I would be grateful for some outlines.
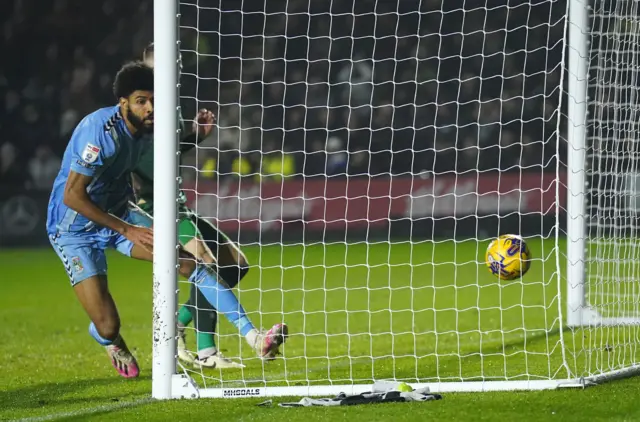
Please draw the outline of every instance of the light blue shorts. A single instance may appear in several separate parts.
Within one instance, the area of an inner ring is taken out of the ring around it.
[[[113,248],[124,255],[130,256],[134,244],[118,233],[106,228],[85,232],[70,232],[49,234],[49,239],[55,251],[61,260],[73,286],[92,276],[107,274],[107,263],[105,253],[106,248]],[[140,225],[140,216],[135,215],[137,211],[129,211],[122,219],[131,224]]]

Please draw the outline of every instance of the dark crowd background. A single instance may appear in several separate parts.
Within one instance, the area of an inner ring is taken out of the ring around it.
[[[183,159],[184,178],[205,177],[309,177],[374,177],[471,172],[556,170],[557,149],[564,155],[563,129],[558,134],[562,46],[565,6],[563,1],[518,2],[512,1],[489,7],[487,1],[437,0],[337,1],[301,0],[253,2],[188,0],[181,2],[182,106],[187,125],[198,108],[207,107],[217,114],[219,128]],[[139,57],[153,35],[152,1],[9,0],[1,2],[0,121],[0,183],[29,188],[48,189],[59,168],[60,158],[76,124],[92,110],[116,103],[110,89],[116,72],[125,61]]]

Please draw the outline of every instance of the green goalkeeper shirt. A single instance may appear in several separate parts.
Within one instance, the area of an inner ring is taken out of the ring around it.
[[[153,188],[154,166],[154,147],[152,142],[150,146],[143,152],[137,165],[133,172],[133,184],[136,197],[137,205],[149,214],[153,215]],[[182,137],[180,148],[181,153],[185,153],[194,147],[196,143],[202,141],[204,137],[197,137],[195,133]],[[185,207],[186,200],[186,196],[181,189],[178,194],[178,201],[181,208]],[[184,124],[180,118],[180,123],[183,134],[184,132]]]

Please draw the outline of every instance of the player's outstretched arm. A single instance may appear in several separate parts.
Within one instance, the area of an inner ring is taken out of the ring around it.
[[[152,230],[144,227],[133,226],[117,217],[102,210],[91,199],[87,193],[87,187],[94,177],[81,174],[74,171],[70,171],[65,187],[63,200],[65,205],[77,212],[96,224],[100,226],[106,227],[121,234],[134,243],[146,249],[151,249],[153,242],[153,234]]]

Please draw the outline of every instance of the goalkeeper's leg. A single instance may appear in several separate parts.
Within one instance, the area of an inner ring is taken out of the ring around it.
[[[188,320],[193,320],[196,330],[197,358],[193,363],[201,367],[220,368],[241,368],[245,366],[223,356],[216,346],[215,341],[215,333],[217,321],[217,312],[194,283],[190,285],[190,297],[186,304],[181,307],[179,314],[178,335],[178,355],[190,355],[186,350],[186,344],[185,327]],[[203,241],[194,223],[185,215],[181,220],[179,226],[179,239],[185,250],[202,262],[209,265],[215,266],[215,259],[210,250]]]
[[[229,237],[207,220],[200,217],[193,212],[190,217],[195,224],[202,237],[217,260],[217,272],[229,287],[233,288],[245,277],[249,270],[249,264],[247,258],[238,246]]]
[[[187,363],[198,363],[207,360],[212,361],[209,357],[218,355],[214,334],[217,322],[217,313],[202,295],[194,284],[190,284],[189,300],[180,308],[178,315],[178,356]],[[210,252],[203,248],[198,241],[199,234],[194,224],[189,220],[188,215],[181,213],[181,218],[178,228],[179,241],[185,249],[197,258],[206,263],[213,262]],[[186,326],[195,320],[197,353],[197,362],[187,350],[186,341]]]
[[[186,277],[195,284],[212,307],[220,312],[235,326],[246,339],[250,346],[254,348],[260,357],[267,359],[275,358],[279,350],[280,345],[284,343],[288,334],[288,327],[283,323],[276,324],[266,332],[258,331],[250,320],[244,309],[233,292],[223,280],[219,279],[212,265],[196,259],[193,255],[181,248],[179,256],[180,274]],[[132,246],[129,256],[143,260],[152,261],[153,257],[152,253],[138,246]],[[197,250],[207,250],[206,246],[201,239],[197,239],[199,243]],[[212,255],[211,261],[216,262]],[[132,219],[127,216],[128,221]]]
[[[177,329],[178,333],[177,350],[179,359],[185,363],[203,366],[223,368],[234,367],[242,367],[242,365],[225,358],[219,353],[216,347],[214,334],[217,322],[217,313],[195,285],[191,284],[189,300],[179,309]],[[205,262],[212,263],[211,254],[206,252],[202,247],[198,247],[196,239],[199,235],[194,225],[189,218],[190,214],[189,210],[181,209],[180,214],[181,219],[178,228],[178,234],[180,243],[189,250],[192,254]],[[128,218],[135,224],[151,228],[153,223],[152,217],[135,205],[131,204],[132,209]],[[195,358],[188,350],[186,340],[186,328],[194,319],[196,328],[197,357]]]
[[[188,309],[188,311],[193,317],[195,328],[196,326],[197,358],[192,362],[197,366],[208,368],[242,368],[245,366],[224,356],[217,348],[215,343],[214,334],[217,323],[217,311],[212,307],[199,289],[193,283],[190,288],[190,297],[187,303],[180,309]],[[186,342],[184,339],[184,330],[179,327],[179,342],[181,342],[186,349]]]
[[[236,327],[245,338],[250,346],[254,348],[259,356],[265,359],[273,359],[279,353],[279,348],[284,342],[288,334],[288,327],[283,323],[276,324],[267,332],[258,331],[253,324],[233,292],[222,280],[218,280],[216,273],[210,266],[197,261],[195,257],[181,248],[179,252],[179,268],[180,274],[186,277],[200,289],[208,302],[216,309],[226,317],[228,321]],[[152,262],[153,257],[152,253],[136,245],[131,252],[132,257]]]

